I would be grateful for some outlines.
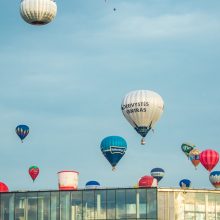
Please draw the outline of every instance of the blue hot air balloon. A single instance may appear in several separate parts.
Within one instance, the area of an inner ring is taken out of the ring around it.
[[[164,177],[165,171],[161,168],[153,168],[151,171],[151,176],[152,176],[157,179],[158,183],[159,183],[160,180]]]
[[[17,134],[23,143],[23,139],[28,135],[29,131],[29,127],[26,125],[18,125],[15,130]]]
[[[90,181],[88,181],[85,186],[86,189],[95,189],[100,187],[100,183],[96,181],[92,180]]]
[[[127,145],[126,140],[119,136],[110,136],[105,138],[104,138],[101,143],[101,150],[103,154],[112,166],[112,170],[114,170],[116,166],[119,161],[123,156],[124,155],[127,148]]]
[[[183,189],[187,189],[190,188],[191,184],[191,181],[187,179],[183,179],[179,182],[179,186]]]
[[[218,189],[220,188],[220,171],[214,171],[210,173],[209,178],[210,181],[213,186]]]

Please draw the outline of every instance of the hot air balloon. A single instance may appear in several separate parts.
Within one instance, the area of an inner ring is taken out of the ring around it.
[[[34,25],[43,25],[47,24],[52,21],[55,17],[57,12],[57,6],[54,0],[21,0],[20,7],[20,13],[22,18],[28,23]]]
[[[96,189],[100,187],[100,183],[96,181],[92,180],[93,181],[88,181],[85,186],[86,189]]]
[[[194,149],[190,151],[189,156],[189,157],[191,161],[195,167],[195,168],[199,165],[200,161],[199,157],[200,153],[200,151],[199,150],[194,148]]]
[[[151,171],[151,176],[152,176],[157,179],[158,183],[159,183],[160,180],[164,177],[165,171],[161,168],[153,168]]]
[[[164,107],[164,103],[163,100],[160,95],[155,92],[147,90],[135,90],[137,91],[132,91],[125,96],[122,102],[121,107],[123,114],[128,121],[134,128],[142,137],[141,144],[145,144],[144,138],[151,129],[153,129],[156,123],[160,118],[163,112]]]
[[[158,184],[157,179],[156,179],[152,176],[143,176],[143,178],[142,176],[138,182],[138,186],[141,187],[157,187]]]
[[[202,151],[199,156],[200,157],[200,161],[201,163],[205,168],[206,169],[210,172],[217,164],[219,160],[219,155],[217,151],[209,149]]]
[[[179,186],[183,189],[187,189],[190,188],[191,184],[191,181],[188,179],[183,179],[179,182]]]
[[[127,145],[126,140],[119,136],[110,136],[105,138],[104,138],[101,143],[100,147],[103,154],[112,166],[112,170],[114,170],[116,166],[119,161],[123,156],[124,155],[127,148]]]
[[[5,183],[1,182],[0,183],[0,192],[8,192],[9,191],[8,187]]]
[[[33,181],[34,182],[38,175],[40,170],[39,169],[38,167],[34,165],[35,166],[31,166],[29,169],[29,174],[31,177]]]
[[[182,150],[187,157],[189,157],[189,155],[190,151],[194,149],[195,147],[195,145],[191,143],[186,143],[186,142],[182,144],[181,147]]]
[[[23,143],[23,139],[29,134],[29,127],[26,125],[18,125],[15,130],[17,134]]]
[[[210,173],[209,178],[210,181],[212,185],[216,188],[220,188],[220,171],[214,171]]]

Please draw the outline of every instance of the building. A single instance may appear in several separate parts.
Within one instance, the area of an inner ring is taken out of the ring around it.
[[[18,192],[0,193],[0,220],[92,220],[96,219],[103,220],[125,219],[133,220],[137,219],[162,220],[220,220],[220,191],[214,190],[197,190],[191,189],[189,190],[161,188],[113,188],[111,189],[92,189],[72,191],[32,191]]]

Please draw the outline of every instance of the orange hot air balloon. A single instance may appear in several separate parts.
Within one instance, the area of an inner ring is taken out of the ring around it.
[[[200,157],[199,154],[200,156],[200,151],[199,150],[194,148],[194,149],[189,152],[189,157],[191,161],[195,167],[195,168],[199,165],[200,161]]]

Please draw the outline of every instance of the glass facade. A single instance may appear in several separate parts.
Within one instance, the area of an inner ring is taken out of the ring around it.
[[[187,190],[177,189],[158,189],[158,220],[220,220],[220,191],[216,190],[199,190],[191,189]]]
[[[94,219],[103,220],[119,220],[117,219],[126,220],[126,219],[133,220],[142,219],[157,220],[157,188],[121,188],[119,189],[99,189],[91,190],[93,189],[72,191],[51,191],[29,192],[20,192],[0,193],[0,220],[96,220]]]

